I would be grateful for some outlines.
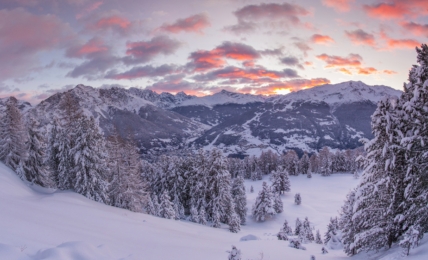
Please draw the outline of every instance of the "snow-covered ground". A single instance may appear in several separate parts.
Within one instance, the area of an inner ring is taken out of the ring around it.
[[[278,241],[276,235],[286,218],[292,228],[297,217],[303,220],[306,216],[323,235],[330,217],[337,215],[347,192],[359,182],[349,174],[336,174],[326,178],[315,174],[311,180],[304,176],[290,177],[292,191],[282,197],[284,205],[284,212],[262,223],[255,222],[248,216],[247,223],[238,234],[230,233],[225,225],[221,230],[184,221],[168,220],[107,206],[89,200],[78,194],[67,191],[58,191],[51,193],[45,190],[35,190],[27,186],[10,170],[0,163],[0,259],[39,260],[63,260],[158,259],[199,259],[210,260],[226,259],[232,244],[242,251],[243,259],[260,259],[269,260],[282,259],[309,260],[311,255],[315,255],[317,259],[348,259],[342,250],[331,250],[325,255],[321,255],[321,245],[305,243],[306,251],[290,248],[287,241]],[[396,248],[388,251],[370,255],[362,254],[352,258],[357,260],[368,259],[382,259],[387,260],[400,259],[400,250]],[[249,208],[251,208],[263,181],[246,181]],[[428,259],[428,243],[425,237],[420,246],[413,250],[407,259]],[[294,195],[297,191],[303,196],[301,206],[294,205]],[[240,237],[255,235],[260,240],[240,241]],[[254,188],[254,193],[249,193],[251,184]]]

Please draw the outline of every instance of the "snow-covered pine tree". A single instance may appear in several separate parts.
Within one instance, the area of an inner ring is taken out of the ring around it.
[[[341,213],[339,221],[339,227],[342,233],[342,242],[344,246],[344,251],[347,255],[351,256],[357,253],[355,246],[355,239],[354,239],[356,231],[355,230],[355,226],[353,221],[355,196],[355,191],[351,191],[347,196],[345,203],[342,207]]]
[[[292,229],[288,224],[288,221],[285,219],[283,226],[281,230],[285,232],[287,235],[291,235],[293,234]]]
[[[324,236],[324,244],[327,245],[327,244],[333,236],[337,235],[337,225],[335,219],[336,218],[330,218],[330,221],[328,225],[327,226],[327,230]]]
[[[402,239],[399,243],[399,244],[403,249],[403,254],[407,256],[409,255],[411,247],[412,248],[414,248],[418,246],[421,236],[420,228],[419,226],[415,228],[416,227],[412,226],[404,233],[404,235]]]
[[[235,209],[236,214],[239,216],[241,225],[245,225],[247,212],[247,201],[244,182],[244,178],[242,176],[238,176],[233,180],[231,192],[234,201]]]
[[[150,196],[148,196],[145,202],[146,202],[145,205],[144,209],[145,213],[149,214],[150,215],[156,216],[158,215],[156,211],[155,207],[153,203],[152,197]]]
[[[29,121],[28,132],[27,157],[23,164],[22,170],[25,175],[25,179],[32,183],[36,184],[43,187],[55,187],[54,181],[50,171],[49,171],[45,162],[46,157],[45,153],[46,149],[46,143],[44,139],[44,134],[39,129],[40,125],[34,118],[30,117],[28,121]]]
[[[305,152],[303,156],[301,158],[299,162],[299,169],[300,173],[304,174],[308,174],[310,166],[310,163],[308,154]]]
[[[309,171],[313,173],[318,173],[319,171],[319,159],[317,155],[317,154],[313,153],[315,154],[312,154],[309,160],[310,162],[310,169]]]
[[[404,87],[404,92],[401,98],[402,109],[400,115],[401,123],[399,129],[405,136],[401,141],[402,151],[406,160],[400,165],[396,162],[395,167],[400,166],[404,169],[400,171],[404,172],[404,181],[399,180],[396,189],[403,191],[404,200],[400,203],[399,214],[395,219],[400,219],[400,223],[402,227],[401,233],[406,232],[411,226],[418,225],[421,227],[421,233],[428,232],[428,174],[427,176],[428,164],[427,156],[428,150],[428,112],[427,108],[428,100],[428,44],[422,44],[420,48],[416,48],[418,64],[413,66],[409,73],[409,81]],[[402,193],[394,194],[394,197]]]
[[[0,160],[4,162],[6,166],[7,166],[14,170],[18,169],[27,156],[26,151],[26,145],[27,137],[24,126],[21,113],[18,107],[18,100],[14,97],[9,97],[6,102],[6,107],[2,117],[0,119]],[[23,178],[21,170],[18,174],[22,178]]]
[[[302,233],[303,226],[302,223],[299,218],[297,218],[295,224],[295,229],[294,234],[295,236],[299,236],[300,233]]]
[[[278,214],[283,212],[283,203],[281,199],[281,195],[278,193],[273,193],[274,200],[273,203],[273,208],[276,214],[277,212]]]
[[[405,165],[402,156],[399,151],[400,141],[395,131],[399,129],[396,111],[397,100],[394,98],[379,101],[376,110],[372,116],[372,129],[374,136],[372,140],[365,144],[365,149],[367,153],[364,163],[364,169],[356,194],[354,205],[353,224],[355,228],[354,245],[354,251],[358,252],[362,250],[377,250],[387,245],[391,246],[394,241],[401,235],[400,230],[400,223],[394,220],[398,212],[398,207],[403,198],[400,194],[402,190],[399,183],[401,178],[402,172],[398,167]]]
[[[230,219],[228,224],[229,226],[229,231],[233,233],[238,233],[240,230],[240,224],[241,220],[239,216],[235,213],[233,213]]]
[[[232,250],[229,253],[228,260],[241,260],[241,251],[234,246],[232,246]]]
[[[303,233],[306,241],[309,242],[313,242],[315,239],[312,230],[312,228],[308,219],[308,217],[306,217],[302,225],[303,229]]]
[[[318,244],[323,244],[323,242],[321,238],[320,232],[321,231],[317,230],[315,238],[315,243]]]
[[[300,193],[296,193],[294,199],[295,199],[295,203],[296,205],[300,205],[302,201]]]
[[[212,219],[212,227],[216,228],[220,228],[221,226],[220,219],[220,215],[219,211],[215,210],[217,211],[214,211]]]
[[[69,155],[73,160],[73,167],[70,171],[71,181],[71,186],[77,193],[81,194],[90,199],[107,204],[109,202],[108,191],[108,183],[107,181],[108,171],[106,159],[107,154],[105,153],[106,149],[104,139],[99,130],[94,118],[79,117],[77,124],[77,128],[73,137],[75,137],[74,144],[69,151]]]
[[[54,119],[52,123],[52,126],[49,133],[48,148],[48,152],[47,165],[52,176],[54,183],[56,187],[59,182],[59,175],[58,177],[60,161],[59,153],[60,155],[58,139],[60,134],[60,132],[58,120]]]
[[[274,213],[273,205],[272,200],[272,195],[269,187],[268,187],[266,182],[263,182],[262,186],[262,190],[259,193],[253,206],[252,210],[252,214],[254,217],[256,221],[265,221],[268,217],[273,215]]]
[[[72,157],[70,153],[72,146],[72,140],[69,130],[65,129],[60,129],[56,140],[55,147],[57,147],[58,153],[56,154],[58,163],[58,171],[55,175],[55,179],[57,180],[57,187],[62,190],[71,189],[72,187],[72,177],[73,179],[72,173],[73,173],[72,169],[74,166],[74,162]]]
[[[284,192],[286,192],[290,191],[290,182],[288,174],[284,167],[278,167],[277,171],[273,171],[271,179],[272,179],[272,191],[280,194],[284,194]]]
[[[283,156],[282,157],[282,164],[285,168],[287,171],[289,175],[298,175],[299,173],[298,169],[299,163],[298,155],[297,154],[294,150],[290,150]]]
[[[161,217],[161,205],[159,201],[159,196],[155,194],[152,195],[152,200],[154,208],[155,216],[157,216]]]
[[[253,193],[254,191],[254,189],[252,185],[251,185],[250,189],[250,193]]]
[[[168,191],[164,191],[160,199],[161,200],[159,214],[160,217],[168,219],[174,219],[176,215],[173,203],[171,201],[170,197],[167,192]]]
[[[198,217],[198,223],[202,225],[206,225],[207,223],[206,217],[206,213],[203,207],[202,207],[199,212]]]
[[[319,155],[319,170],[322,176],[329,176],[332,172],[332,155],[330,152],[328,147],[324,147],[320,150]]]
[[[190,214],[190,221],[197,223],[199,222],[199,215],[197,209],[195,207],[191,207]]]

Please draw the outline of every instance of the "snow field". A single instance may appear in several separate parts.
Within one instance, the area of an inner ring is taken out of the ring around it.
[[[305,176],[290,176],[291,191],[282,196],[285,211],[264,222],[255,222],[250,215],[252,205],[262,185],[262,181],[245,180],[249,212],[246,225],[241,227],[241,231],[236,234],[229,232],[225,224],[219,229],[184,221],[169,220],[104,205],[90,200],[78,194],[68,191],[58,191],[54,192],[40,188],[36,190],[26,186],[10,169],[0,163],[0,259],[15,260],[94,260],[101,259],[106,260],[175,259],[205,259],[210,260],[227,259],[228,252],[233,244],[242,251],[243,260],[264,259],[274,260],[279,259],[308,260],[312,254],[318,259],[350,259],[340,250],[329,250],[329,254],[321,255],[321,246],[314,243],[305,244],[306,251],[290,248],[287,241],[278,241],[276,235],[286,218],[293,229],[297,216],[303,221],[306,215],[315,227],[314,234],[318,228],[323,236],[330,218],[337,215],[347,192],[358,184],[351,174],[334,174],[326,178],[316,174],[310,179]],[[381,259],[385,260],[400,259],[400,248],[384,252],[358,255],[352,259]],[[426,237],[419,248],[413,249],[407,259],[416,260],[428,259],[428,250]],[[298,191],[302,197],[302,204],[298,206],[294,204],[294,195]],[[240,238],[250,234],[257,236],[260,240],[240,241]],[[254,188],[254,193],[249,192],[251,184]],[[266,175],[263,181],[270,183]]]

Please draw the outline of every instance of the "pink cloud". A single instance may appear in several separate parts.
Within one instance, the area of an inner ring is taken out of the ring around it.
[[[129,80],[141,78],[146,77],[156,77],[163,76],[175,73],[177,73],[177,67],[172,65],[165,65],[167,64],[156,67],[149,65],[144,66],[140,67],[135,67],[128,71],[121,73],[117,73],[113,71],[107,74],[106,78],[119,80],[123,80],[124,79]]]
[[[428,24],[421,24],[413,22],[405,22],[400,25],[407,30],[411,31],[414,34],[418,36],[424,36],[428,37]]]
[[[76,15],[76,19],[81,19],[81,18],[90,14],[94,11],[98,9],[103,3],[102,1],[98,1],[91,4],[82,10],[82,11],[77,14]],[[75,4],[82,4],[80,3],[72,3]]]
[[[411,39],[397,39],[391,38],[383,31],[381,31],[381,37],[386,43],[386,50],[399,49],[413,49],[418,46],[420,46],[420,44],[417,40]]]
[[[407,16],[414,17],[423,16],[428,14],[428,1],[424,0],[390,0],[385,3],[381,3],[372,5],[364,5],[363,7],[367,14],[372,17],[380,19],[401,19]]]
[[[193,32],[202,33],[202,30],[211,25],[208,18],[205,14],[198,14],[182,19],[178,19],[175,23],[171,24],[164,24],[156,30],[158,30],[172,33],[189,32]]]
[[[82,45],[79,45],[71,47],[67,50],[66,55],[69,57],[74,57],[81,58],[85,56],[89,56],[89,55],[98,53],[103,52],[107,52],[109,49],[104,43],[101,39],[95,37],[90,40],[86,43]]]
[[[327,64],[325,68],[338,67],[344,67],[346,66],[357,67],[361,66],[363,58],[358,54],[350,54],[346,57],[342,57],[333,55],[328,55],[324,53],[315,57],[323,61]]]
[[[320,44],[328,45],[328,44],[336,42],[330,36],[326,35],[314,34],[313,36],[312,34],[311,40],[313,43]]]
[[[322,0],[322,3],[327,6],[335,9],[336,11],[341,12],[348,12],[350,9],[351,3],[355,1],[353,0]]]

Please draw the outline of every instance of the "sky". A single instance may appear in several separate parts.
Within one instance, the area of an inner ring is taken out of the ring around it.
[[[411,67],[416,61],[415,47],[428,41],[428,0],[311,0],[289,1],[225,0],[0,0],[0,97],[14,96],[35,104],[57,92],[69,89],[79,84],[105,88],[111,86],[147,88],[157,92],[184,93],[200,96],[212,94],[224,89],[235,92],[268,95],[283,94],[328,83],[332,84],[352,80],[359,80],[371,85],[385,85],[401,90]]]

